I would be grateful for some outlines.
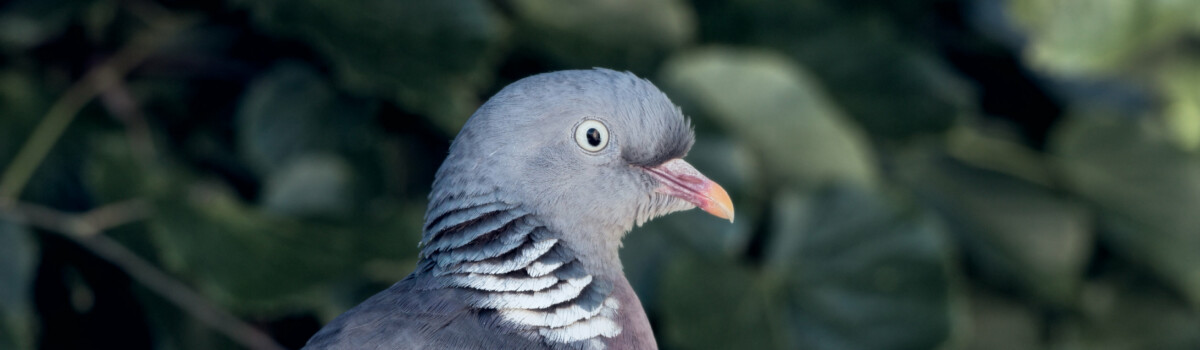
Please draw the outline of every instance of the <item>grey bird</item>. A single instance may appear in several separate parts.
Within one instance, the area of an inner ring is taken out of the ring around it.
[[[304,349],[653,349],[657,347],[647,316],[623,272],[618,253],[622,237],[634,227],[659,216],[696,207],[732,222],[735,213],[727,192],[682,159],[694,143],[693,129],[678,107],[648,81],[629,73],[595,69],[552,72],[528,77],[507,86],[481,106],[463,126],[436,175],[424,223],[419,264],[409,276],[333,320],[310,339]]]

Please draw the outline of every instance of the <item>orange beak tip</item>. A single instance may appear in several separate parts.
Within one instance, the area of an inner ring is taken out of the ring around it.
[[[731,198],[723,188],[715,183],[712,183],[706,194],[707,200],[702,209],[707,212],[715,216],[724,219],[728,219],[732,224],[734,221],[735,213]]]
[[[674,159],[652,168],[647,168],[648,172],[662,183],[661,192],[687,201],[711,215],[734,222],[734,211],[732,201],[727,192],[718,184],[710,180],[689,164],[681,159]]]

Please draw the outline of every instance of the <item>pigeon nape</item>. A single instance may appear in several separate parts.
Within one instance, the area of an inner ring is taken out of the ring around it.
[[[656,349],[655,338],[641,304],[623,273],[618,253],[622,237],[636,225],[666,214],[696,207],[732,222],[735,213],[727,192],[682,159],[695,141],[692,126],[681,110],[650,82],[627,72],[596,69],[552,72],[524,78],[502,89],[471,116],[451,145],[448,155],[436,174],[425,218],[418,265],[410,275],[331,321],[309,340],[304,349]]]

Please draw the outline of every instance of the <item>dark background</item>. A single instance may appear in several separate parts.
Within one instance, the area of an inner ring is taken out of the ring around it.
[[[453,135],[478,104],[510,82],[538,72],[598,66],[631,71],[660,86],[695,122],[698,141],[687,160],[729,190],[738,212],[732,226],[696,210],[661,218],[627,236],[622,254],[627,274],[645,305],[663,349],[1200,349],[1200,2],[1111,0],[694,0],[259,0],[0,0],[0,349],[297,349],[321,324],[407,274],[413,268],[426,193]]]

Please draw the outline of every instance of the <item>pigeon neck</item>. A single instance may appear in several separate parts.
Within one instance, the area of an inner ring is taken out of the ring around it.
[[[590,245],[583,235],[593,232],[563,231],[562,222],[550,222],[521,206],[488,199],[486,197],[461,197],[452,199],[456,205],[431,207],[422,242],[421,261],[414,278],[421,280],[421,289],[456,289],[469,305],[480,312],[485,324],[492,324],[526,336],[528,339],[556,347],[560,345],[579,349],[604,349],[605,345],[619,340],[628,344],[643,344],[648,325],[635,295],[621,272],[620,260],[617,258],[618,243],[602,243],[609,240],[592,241]],[[642,343],[629,343],[640,338]]]
[[[623,266],[619,256],[620,241],[592,241],[566,238],[563,243],[573,251],[585,270],[594,275],[615,281],[624,279]],[[610,233],[584,233],[584,235],[593,235],[593,237],[601,237]]]

